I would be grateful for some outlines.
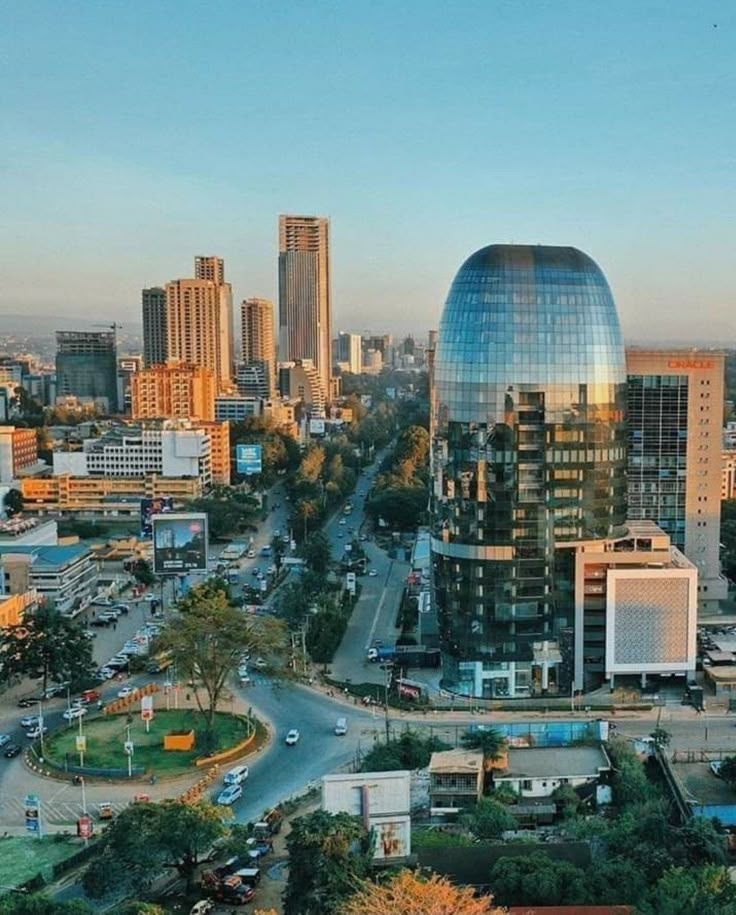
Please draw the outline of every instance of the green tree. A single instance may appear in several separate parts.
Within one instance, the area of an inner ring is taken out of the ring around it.
[[[414,731],[407,730],[397,739],[392,739],[385,743],[378,744],[366,756],[361,767],[361,771],[388,771],[398,769],[419,769],[428,767],[432,752],[450,749],[449,745],[443,742],[435,736],[425,737]]]
[[[321,531],[317,531],[307,537],[301,546],[300,552],[306,563],[308,569],[322,576],[328,571],[331,559],[331,549],[329,541],[325,534]]]
[[[505,805],[489,797],[482,797],[475,806],[464,812],[461,816],[461,822],[477,839],[489,839],[498,838],[505,832],[516,828],[516,820]]]
[[[140,558],[133,563],[130,568],[130,572],[139,583],[145,586],[151,586],[156,581],[150,562],[144,559]]]
[[[3,505],[4,510],[8,517],[11,518],[19,514],[23,511],[23,498],[19,489],[9,489],[4,496]]]
[[[461,737],[461,743],[464,748],[479,750],[483,753],[484,761],[491,762],[500,758],[506,750],[506,741],[499,731],[494,728],[484,727],[465,731]]]
[[[736,787],[736,755],[723,758],[720,770],[720,776],[732,787]]]
[[[653,798],[655,794],[646,776],[643,765],[627,742],[620,739],[615,739],[609,742],[609,754],[612,758],[614,775],[613,780],[613,790],[615,802],[620,806],[645,803]]]
[[[24,894],[25,893],[9,893],[0,897],[0,915],[92,915],[93,910],[84,900],[58,901],[43,893]]]
[[[355,891],[358,882],[367,878],[370,873],[372,852],[370,838],[360,818],[346,813],[330,814],[321,809],[296,819],[286,840],[289,857],[289,875],[284,897],[285,915],[334,915]]]
[[[245,614],[229,605],[227,591],[203,585],[191,589],[187,597],[187,610],[169,622],[158,641],[161,648],[171,650],[180,674],[195,683],[194,697],[205,722],[205,744],[211,745],[215,715],[230,676],[237,667],[243,653],[247,651],[254,655],[274,657],[284,649],[285,635],[283,625],[276,620]]]
[[[319,506],[314,500],[302,499],[296,504],[296,515],[303,523],[303,539],[307,538],[309,523],[319,516]]]
[[[529,855],[500,858],[492,868],[489,882],[496,901],[505,905],[538,905],[542,906],[583,905],[587,902],[586,875],[583,870],[567,862],[554,860],[539,851]]]
[[[3,669],[5,676],[29,676],[42,678],[42,691],[46,691],[49,681],[74,683],[86,679],[92,666],[92,649],[90,641],[77,623],[62,614],[48,603],[25,615],[21,625],[10,627],[0,632],[0,654],[3,659]]]

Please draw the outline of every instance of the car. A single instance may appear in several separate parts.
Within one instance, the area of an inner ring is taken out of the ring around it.
[[[378,573],[376,569],[370,569],[368,573],[369,577],[375,577],[379,574]]]
[[[41,701],[39,696],[39,698],[33,697],[23,697],[17,701],[17,707],[23,709],[32,707]]]
[[[249,549],[246,554],[249,559],[255,558],[256,554],[255,550],[251,549]]]
[[[93,619],[90,625],[96,628],[101,628],[109,626],[113,622],[112,618],[108,617],[98,617]]]
[[[28,739],[37,739],[48,732],[48,726],[39,727],[38,725],[25,733]]]
[[[123,686],[117,693],[117,698],[121,699],[126,698],[135,692],[135,689],[131,686]]]
[[[286,746],[293,746],[297,744],[300,738],[300,734],[298,729],[290,729],[286,736],[285,740]]]
[[[254,567],[251,571],[251,575],[254,576],[258,577],[262,574],[259,568],[258,567]]]
[[[367,541],[367,537],[365,534],[361,534],[359,537],[360,542],[364,542]]]
[[[260,670],[265,669],[268,665],[267,661],[263,657],[258,657],[253,663],[256,668]]]
[[[113,608],[124,615],[127,615],[129,612],[129,605],[124,603],[118,603],[113,606]]]
[[[255,895],[254,889],[250,886],[242,882],[238,876],[231,876],[222,881],[215,889],[215,898],[225,903],[235,905],[244,905],[251,901]]]
[[[221,791],[216,800],[216,804],[223,806],[230,806],[242,796],[243,791],[240,784],[230,784]]]
[[[64,712],[62,717],[66,720],[69,721],[75,720],[80,718],[87,714],[87,708],[82,706],[72,707],[68,709]]]
[[[341,518],[339,522],[340,527],[341,526],[345,526],[346,524],[347,523],[345,518]]]
[[[63,685],[58,684],[47,687],[43,694],[45,699],[48,699],[56,697],[60,695],[64,692],[65,688]]]
[[[340,530],[337,534],[338,539],[342,539],[344,536],[344,532]]]
[[[159,600],[158,599],[155,595],[151,593],[146,593],[148,594],[144,595],[143,600],[150,602],[154,602]]]
[[[20,726],[25,729],[28,729],[36,726],[39,720],[39,716],[35,715],[28,715],[21,718],[20,722]]]
[[[5,747],[4,753],[4,757],[9,759],[18,756],[22,751],[22,747],[17,744],[11,743]]]
[[[10,743],[11,739],[10,735],[6,734],[0,734],[0,749]]]
[[[249,774],[249,767],[244,765],[239,765],[228,771],[224,777],[224,783],[226,786],[233,785],[239,785],[247,779]]]
[[[288,534],[284,534],[282,538],[282,542],[285,544],[289,544],[291,539],[289,535]]]
[[[274,530],[273,535],[274,538],[279,538],[283,535],[282,534],[279,528],[278,530]]]
[[[709,767],[711,771],[715,776],[721,778],[721,773],[720,775],[722,765],[722,761],[718,760],[710,762]]]
[[[89,639],[93,639],[97,637],[97,633],[90,629],[82,629],[82,634],[85,638]]]
[[[209,899],[203,899],[205,900],[200,900],[193,905],[190,911],[189,915],[207,915],[214,907],[215,903]]]
[[[117,672],[113,669],[106,666],[99,669],[97,673],[100,679],[105,680],[112,679]]]

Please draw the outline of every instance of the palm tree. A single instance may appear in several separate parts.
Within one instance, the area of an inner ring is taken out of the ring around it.
[[[466,731],[461,737],[461,743],[464,748],[482,751],[486,771],[490,770],[494,761],[499,759],[504,755],[506,747],[506,739],[495,728],[485,728]]]
[[[307,538],[308,520],[316,515],[316,507],[314,502],[306,499],[300,501],[297,506],[297,515],[303,519],[304,525],[304,541]]]

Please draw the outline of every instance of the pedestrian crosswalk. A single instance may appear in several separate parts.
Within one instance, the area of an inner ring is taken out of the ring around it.
[[[56,800],[45,802],[41,797],[41,816],[42,822],[58,825],[75,824],[78,817],[83,815],[81,797],[73,801]],[[0,795],[0,829],[7,827],[15,827],[24,823],[25,819],[24,797],[11,797],[7,795]],[[113,802],[111,806],[116,816],[127,806],[127,802]],[[98,805],[91,802],[88,806],[88,811],[96,820],[98,812]]]

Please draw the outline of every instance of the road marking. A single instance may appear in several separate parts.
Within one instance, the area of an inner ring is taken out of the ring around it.
[[[391,560],[388,569],[382,594],[375,613],[373,621],[365,648],[366,652],[367,652],[371,645],[377,626],[381,610],[388,591],[388,584],[393,564],[393,560]]]

